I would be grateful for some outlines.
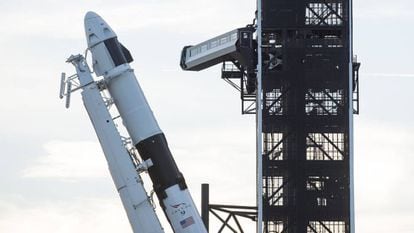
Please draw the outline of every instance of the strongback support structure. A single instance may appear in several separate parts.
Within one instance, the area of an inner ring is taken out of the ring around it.
[[[258,0],[257,23],[249,28],[256,28],[256,41],[245,43],[244,39],[254,38],[242,31],[228,40],[225,34],[197,45],[184,48],[181,63],[183,70],[193,70],[201,65],[193,65],[194,61],[201,61],[202,69],[223,61],[222,78],[238,90],[241,95],[243,114],[256,114],[257,122],[257,190],[258,194],[257,209],[257,232],[274,233],[354,233],[353,196],[353,114],[359,114],[359,99],[358,71],[360,65],[353,56],[352,45],[352,0]],[[256,58],[257,62],[248,62],[247,58]],[[249,49],[243,50],[245,44],[250,44]],[[231,54],[227,49],[232,47]],[[257,82],[251,82],[257,78]]]

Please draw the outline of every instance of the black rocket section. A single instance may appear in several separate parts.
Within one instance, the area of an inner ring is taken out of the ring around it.
[[[128,49],[125,48],[122,44],[118,42],[117,37],[116,37],[105,40],[104,43],[116,67],[123,64],[133,62],[133,59]]]
[[[164,134],[160,133],[143,140],[136,144],[136,147],[143,160],[151,159],[153,164],[148,170],[150,176],[152,180],[154,185],[154,189],[160,201],[166,198],[167,196],[164,190],[178,183],[181,190],[188,188],[183,177],[177,166],[169,149],[167,141]]]
[[[124,57],[125,57],[127,62],[130,63],[133,61],[132,55],[131,54],[129,50],[121,43],[119,43],[121,47],[122,51],[123,55],[124,53]]]

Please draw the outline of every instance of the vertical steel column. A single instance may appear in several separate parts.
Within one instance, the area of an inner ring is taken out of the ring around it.
[[[202,184],[201,189],[201,217],[204,224],[208,232],[209,230],[209,184]]]
[[[353,116],[354,112],[353,103],[353,48],[353,4],[352,0],[348,0],[349,2],[349,61],[349,91],[348,95],[349,107],[348,105],[349,111],[349,140],[349,169],[350,191],[349,189],[350,195],[349,199],[350,203],[350,217],[349,221],[350,229],[350,233],[355,233],[355,227],[354,192],[354,143],[353,120]]]
[[[262,0],[257,0],[257,39],[258,47],[257,51],[258,55],[257,74],[256,112],[256,145],[257,149],[256,153],[257,159],[257,204],[258,211],[257,222],[257,228],[256,233],[262,233],[263,211],[263,162],[262,153],[263,155],[262,129],[263,125],[262,124]]]

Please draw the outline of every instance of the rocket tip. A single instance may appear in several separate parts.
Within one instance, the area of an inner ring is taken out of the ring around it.
[[[116,37],[116,35],[110,27],[101,16],[100,16],[96,13],[92,11],[88,11],[85,16],[84,21],[84,25],[88,46],[90,48],[103,41],[110,38]]]
[[[91,19],[100,17],[99,15],[92,11],[88,11],[86,14],[84,19],[86,20],[84,21]]]

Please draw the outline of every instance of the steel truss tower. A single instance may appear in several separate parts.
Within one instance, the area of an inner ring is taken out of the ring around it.
[[[263,210],[264,232],[271,233],[352,233],[353,216],[352,137],[352,115],[358,112],[358,63],[352,64],[352,19],[351,2],[347,0],[262,0],[262,37],[263,60],[262,73],[263,157]]]
[[[258,194],[257,221],[263,220],[263,228],[258,224],[258,232],[273,233],[354,233],[353,198],[353,114],[359,113],[359,91],[358,72],[360,64],[353,55],[352,46],[352,0],[258,0],[257,23],[219,36],[194,46],[188,46],[183,49],[181,67],[185,70],[199,70],[223,62],[222,71],[222,78],[238,90],[241,95],[243,114],[257,114],[258,163]],[[248,33],[252,28],[256,28],[256,40]],[[222,223],[227,226],[227,220]]]

